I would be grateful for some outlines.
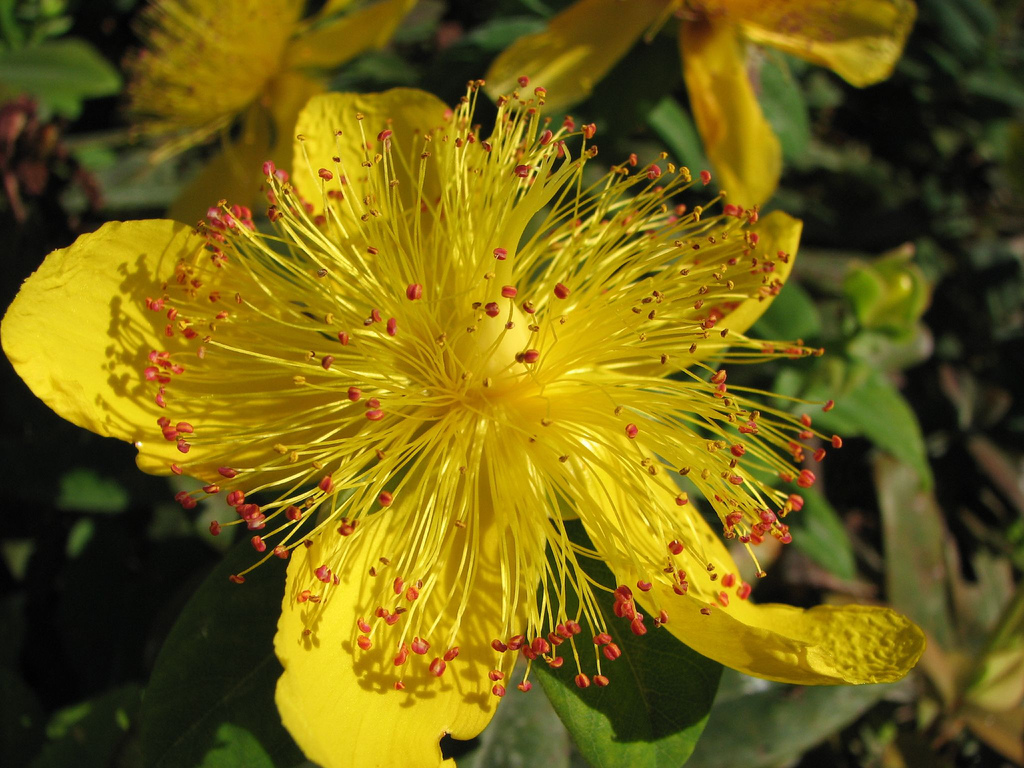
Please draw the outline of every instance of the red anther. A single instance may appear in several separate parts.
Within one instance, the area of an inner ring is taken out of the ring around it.
[[[291,505],[286,510],[286,516],[288,520],[294,522],[300,520],[302,517],[302,512],[297,506]]]
[[[391,336],[395,336],[397,332],[397,321],[395,317],[390,317],[387,321],[386,325],[386,329],[387,333]]]
[[[399,691],[401,691],[405,689],[405,684],[401,681],[395,681],[393,685],[394,690]]]
[[[826,456],[826,450],[823,448],[819,448],[814,452],[813,457],[816,462],[821,462]]]
[[[667,611],[663,610],[659,611],[658,623],[663,624],[668,623],[669,617]]]
[[[391,137],[393,133],[391,129],[383,129],[377,136],[377,140],[382,142],[386,140]]]
[[[522,362],[526,364],[533,364],[538,360],[540,356],[540,352],[535,349],[528,349],[522,353]]]
[[[517,78],[518,86],[525,88],[529,83],[529,77],[525,76],[521,76]]]
[[[559,299],[563,299],[567,298],[570,293],[570,289],[562,283],[558,282],[555,287],[554,292],[555,296]]]
[[[780,472],[778,476],[781,481],[785,483],[792,482],[793,478],[792,474],[787,472]]]
[[[602,632],[594,636],[593,640],[595,645],[605,645],[612,642],[612,638],[607,632]]]
[[[842,438],[838,435],[833,435],[831,439],[831,444],[833,448],[838,449],[842,447],[843,443]]]
[[[407,300],[418,300],[422,297],[423,291],[423,286],[418,283],[412,283],[407,286],[406,293]]]
[[[308,601],[312,595],[311,590],[305,588],[299,595],[296,600],[300,604],[304,603]]]
[[[728,482],[734,485],[743,485],[744,480],[741,476],[737,475],[732,475],[728,478]]]
[[[275,174],[276,168],[274,162],[269,160],[264,162],[262,166],[263,174],[266,176],[271,177]]]
[[[649,180],[653,180],[659,178],[662,174],[662,170],[657,164],[653,164],[648,167],[646,174]]]
[[[393,501],[393,496],[390,492],[382,491],[378,496],[378,502],[382,507],[386,507],[391,505]]]
[[[375,615],[379,618],[386,618],[390,613],[383,606],[379,606],[375,611]]]
[[[245,582],[245,577],[237,574],[233,574],[228,577],[230,581],[237,584],[241,584]]]
[[[181,475],[183,472],[182,468],[178,465],[173,463],[168,466],[175,475]]]
[[[513,651],[517,651],[521,649],[525,641],[525,636],[521,634],[518,634],[511,637],[507,645],[508,649]]]
[[[602,653],[609,661],[613,661],[621,656],[621,650],[617,644],[613,643],[608,643],[602,647]]]
[[[265,551],[267,547],[266,543],[262,539],[259,535],[257,535],[252,537],[250,541],[252,546],[256,551],[261,553]]]
[[[189,443],[182,438],[180,438],[177,443],[177,450],[183,454],[187,454],[191,447]]]
[[[816,482],[816,477],[812,471],[804,469],[806,470],[801,470],[797,479],[797,485],[804,488],[810,488]]]
[[[398,653],[394,658],[394,666],[400,666],[405,663],[408,658],[409,654],[409,650],[407,646],[403,643]]]
[[[210,534],[216,536],[220,534],[221,530],[221,524],[215,520],[211,522],[209,528]]]
[[[653,583],[641,580],[638,580],[636,585],[641,591],[645,592],[650,591]]]
[[[382,316],[379,309],[373,307],[370,314],[370,321],[375,322],[382,322]]]
[[[448,663],[458,657],[461,649],[457,646],[450,648],[443,656],[443,660]]]
[[[575,676],[574,681],[577,686],[581,689],[587,688],[590,684],[590,680],[587,675],[581,672]]]
[[[499,305],[495,302],[490,302],[485,305],[484,309],[485,313],[490,317],[497,317],[500,313],[500,309]]]
[[[495,684],[491,690],[492,694],[499,698],[504,696],[506,692],[505,687],[499,684]]]
[[[498,247],[493,250],[494,257],[498,260],[505,260],[508,252],[505,248]]]
[[[405,595],[406,599],[411,602],[417,600],[420,594],[419,589],[413,586],[411,586],[406,590]]]
[[[535,637],[531,644],[531,650],[538,655],[548,654],[552,648],[546,639],[539,637]]]
[[[337,335],[340,342],[343,346],[347,346],[349,344],[350,338],[349,334],[345,332],[339,332]]]
[[[615,589],[614,593],[617,600],[631,600],[633,596],[631,589],[625,585],[620,585]]]
[[[324,564],[315,569],[315,575],[321,582],[328,583],[331,581],[331,572],[329,568],[326,564]]]
[[[800,417],[800,421],[805,427],[809,427],[812,425],[812,421],[811,417],[807,414],[802,414]]]
[[[700,609],[700,612],[702,615],[709,616],[711,615],[711,608],[706,606]]]
[[[709,184],[711,180],[711,173],[705,169],[700,172],[700,176],[703,186]]]
[[[637,425],[633,423],[628,423],[625,428],[625,433],[629,439],[635,439],[635,438],[639,432]]]
[[[372,646],[372,642],[368,636],[364,635],[360,635],[357,639],[357,643],[359,647],[363,650],[369,650]]]
[[[735,444],[730,447],[730,451],[736,458],[742,457],[746,453],[746,449],[744,445],[740,444]]]
[[[752,590],[751,585],[747,583],[743,583],[737,588],[736,592],[737,596],[742,600],[744,600],[748,598]]]
[[[531,171],[531,167],[527,165],[520,164],[515,167],[514,171],[514,175],[521,178],[527,178]]]
[[[172,426],[168,426],[163,428],[162,432],[164,439],[170,442],[175,441],[178,437],[177,431]]]
[[[643,622],[643,616],[637,613],[630,623],[630,630],[636,635],[641,636],[647,633],[647,629]]]
[[[436,656],[431,662],[429,666],[429,671],[436,677],[442,676],[446,669],[446,662],[442,659]]]
[[[581,127],[581,132],[585,139],[591,139],[596,133],[596,125],[593,123],[589,124],[586,124]]]
[[[318,171],[318,176],[325,181],[329,181],[333,179],[333,173],[325,168],[320,168]]]
[[[552,647],[557,647],[561,645],[565,640],[555,632],[549,632],[547,635],[547,639]]]
[[[218,470],[219,474],[226,478],[231,479],[237,476],[238,471],[229,467],[219,467]]]
[[[599,687],[605,687],[609,684],[609,680],[606,676],[602,675],[594,675],[593,680],[594,684]]]
[[[736,578],[735,574],[731,573],[726,573],[722,578],[721,582],[723,587],[729,588],[733,586]]]
[[[814,437],[814,433],[810,430],[804,430],[798,433],[798,437],[803,440],[808,440]]]
[[[541,134],[539,138],[539,143],[541,146],[545,146],[550,142],[553,137],[552,131],[548,129]]]
[[[780,543],[785,544],[790,544],[793,540],[792,535],[788,532],[784,532],[777,537]]]
[[[219,493],[220,489],[219,485],[214,484],[204,485],[202,489],[205,493],[212,495]]]
[[[829,412],[834,408],[835,404],[834,400],[828,400],[824,405],[822,409],[825,412]]]
[[[668,543],[668,548],[670,552],[674,555],[679,555],[684,551],[684,547],[683,543],[678,540],[673,540]]]
[[[549,667],[553,669],[557,669],[561,667],[564,663],[564,657],[558,656],[560,657],[553,657],[547,661]]]
[[[334,489],[333,482],[333,478],[329,475],[322,478],[318,485],[318,488],[325,493],[329,493]]]
[[[557,625],[555,630],[558,635],[564,639],[567,639],[572,636],[572,633],[566,628],[565,624],[561,623]]]
[[[226,497],[226,501],[229,506],[236,507],[244,503],[245,497],[244,491],[240,490],[233,490],[228,493]]]
[[[329,370],[335,359],[332,355],[325,355],[321,361],[321,365],[324,370]]]
[[[517,687],[520,691],[525,692],[529,692],[532,688],[532,683],[527,680],[518,684]]]
[[[353,402],[359,401],[362,395],[361,389],[357,387],[353,386],[348,388],[347,395],[348,399]]]
[[[404,587],[404,580],[400,577],[396,577],[393,583],[393,588],[394,594],[399,595],[403,593]]]
[[[373,421],[377,421],[381,420],[384,416],[383,410],[377,409],[373,409],[367,411],[365,415],[367,419]]]
[[[487,673],[489,678],[492,682],[497,682],[504,679],[504,674],[501,670],[493,669]]]
[[[369,633],[371,630],[371,626],[362,618],[357,619],[357,626],[361,632],[365,633]]]
[[[576,635],[582,633],[582,629],[579,623],[574,620],[569,620],[564,623],[566,628],[572,635]]]
[[[508,646],[499,639],[495,639],[491,641],[491,646],[496,652],[503,653],[508,650]]]
[[[430,646],[429,642],[418,637],[415,636],[411,644],[411,650],[418,655],[424,655],[429,650]]]

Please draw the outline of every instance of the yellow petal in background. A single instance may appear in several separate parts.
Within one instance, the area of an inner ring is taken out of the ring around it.
[[[167,318],[146,308],[146,297],[159,298],[160,283],[173,274],[176,262],[203,244],[186,226],[170,221],[152,220],[106,223],[95,233],[84,235],[69,247],[53,252],[26,281],[5,315],[0,331],[4,352],[31,390],[63,418],[99,434],[131,442],[143,441],[142,449],[164,458],[158,463],[165,468],[175,444],[150,439],[160,433],[155,422],[162,414],[143,375],[149,350],[184,350],[180,335],[169,339],[163,334]]]
[[[446,733],[463,740],[474,737],[488,724],[500,699],[492,694],[488,672],[496,666],[498,656],[489,643],[502,632],[501,606],[503,602],[494,530],[483,531],[477,558],[479,567],[457,635],[458,656],[449,661],[441,677],[434,677],[429,665],[449,649],[438,646],[452,625],[451,609],[442,615],[426,655],[411,654],[400,669],[393,663],[403,624],[374,628],[370,650],[357,648],[359,619],[382,624],[370,612],[382,579],[390,584],[393,575],[368,576],[371,566],[381,567],[378,558],[403,536],[396,528],[412,524],[407,519],[390,513],[363,522],[369,529],[345,543],[354,548],[316,619],[311,618],[319,606],[310,600],[299,602],[303,589],[317,594],[324,586],[313,573],[327,558],[333,530],[316,539],[312,547],[295,549],[291,562],[275,647],[285,671],[277,685],[276,700],[283,723],[310,760],[325,768],[421,768],[431,768],[443,764],[439,741]],[[449,593],[459,575],[461,557],[455,556],[445,565],[432,594]],[[394,683],[400,676],[405,690],[395,690]],[[459,538],[465,542],[468,531]]]
[[[742,43],[732,25],[700,22],[685,22],[680,25],[680,45],[684,76],[694,118],[720,189],[727,191],[727,201],[748,207],[765,202],[775,192],[781,172],[781,146],[759,105],[748,75]]]
[[[419,169],[419,156],[424,149],[423,132],[443,124],[447,106],[435,96],[417,89],[396,88],[380,93],[369,94],[335,93],[323,94],[310,100],[299,116],[296,127],[297,139],[294,146],[293,181],[318,211],[323,209],[322,179],[317,176],[321,168],[343,175],[358,193],[363,168],[353,163],[354,159],[370,156],[381,149],[377,136],[385,129],[392,129],[393,153],[396,159],[400,193],[408,206],[414,201],[418,182],[411,169]],[[424,197],[433,202],[441,192],[437,176],[428,176],[424,183]],[[340,166],[333,157],[339,157],[354,167]],[[336,178],[331,188],[337,188]]]
[[[740,18],[743,31],[749,39],[757,43],[777,48],[798,57],[829,68],[855,86],[863,87],[887,78],[891,73],[902,52],[916,16],[916,8],[912,0],[798,0],[770,3],[742,0],[732,4],[735,17]]]
[[[594,86],[629,50],[643,34],[667,10],[668,0],[579,0],[550,21],[546,31],[519,39],[496,59],[486,75],[487,92],[494,98],[518,89],[517,77],[528,76],[531,80],[530,88],[541,86],[547,90],[548,110],[557,110],[582,100],[590,93]]]
[[[291,67],[307,67],[332,68],[348,61],[368,49],[385,45],[390,39],[401,20],[415,4],[415,0],[383,0],[301,32],[295,37],[285,55],[285,59]]]

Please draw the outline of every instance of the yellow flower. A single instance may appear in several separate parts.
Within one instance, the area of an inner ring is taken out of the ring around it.
[[[816,434],[810,421],[758,403],[727,381],[727,365],[816,353],[795,342],[760,343],[744,335],[789,274],[801,223],[779,212],[766,217],[713,199],[706,210],[670,203],[672,195],[702,181],[664,160],[642,167],[633,156],[601,177],[587,167],[597,152],[593,126],[547,123],[529,101],[502,99],[489,137],[473,122],[478,83],[453,111],[425,92],[399,89],[376,95],[328,94],[314,98],[299,117],[295,187],[268,161],[271,231],[262,235],[242,208],[225,206],[198,232],[168,220],[113,223],[50,255],[23,287],[0,328],[5,353],[35,392],[61,415],[86,428],[136,443],[143,470],[201,477],[203,489],[177,496],[186,509],[207,496],[225,497],[262,558],[291,557],[275,649],[285,669],[276,692],[282,720],[310,759],[324,766],[437,766],[442,733],[468,739],[483,730],[503,694],[516,658],[578,670],[578,652],[596,652],[600,673],[577,684],[615,684],[618,649],[603,633],[616,621],[637,632],[668,631],[704,655],[753,675],[797,683],[860,683],[897,680],[918,660],[924,637],[907,619],[883,607],[754,605],[730,553],[693,506],[714,510],[727,537],[753,550],[765,538],[791,539],[782,517],[801,505],[797,491],[814,477],[796,466],[801,442]],[[591,557],[605,561],[618,579],[614,616],[602,611],[582,567]],[[796,482],[792,495],[762,483],[762,471]],[[580,520],[593,546],[568,539],[565,522]],[[691,502],[674,480],[681,473],[700,495]]]
[[[296,117],[309,98],[324,91],[326,79],[322,74],[371,48],[384,45],[415,0],[328,0],[312,18],[302,18],[306,0],[153,0],[140,19],[144,48],[128,63],[131,73],[129,113],[141,132],[158,138],[160,144],[153,157],[156,162],[219,134],[223,147],[185,188],[169,212],[172,218],[191,223],[200,219],[220,198],[248,202],[260,183],[259,164],[268,157],[282,163],[289,161]],[[237,122],[237,133],[228,130]]]
[[[510,91],[519,76],[529,76],[558,96],[548,109],[561,108],[582,99],[646,32],[651,37],[672,15],[678,16],[680,54],[693,115],[715,173],[732,201],[745,205],[762,204],[775,192],[781,172],[781,147],[758,103],[748,72],[746,49],[748,42],[777,48],[798,57],[829,68],[855,86],[864,87],[889,77],[900,55],[917,12],[912,0],[579,0],[551,20],[546,31],[520,39],[496,59],[487,75],[488,90],[493,96]]]

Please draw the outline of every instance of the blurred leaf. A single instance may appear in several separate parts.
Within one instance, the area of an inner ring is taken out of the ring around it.
[[[571,747],[569,736],[547,698],[539,691],[524,694],[514,689],[522,679],[521,668],[516,668],[507,687],[511,693],[505,697],[492,720],[478,739],[480,743],[472,752],[457,759],[458,768],[519,768],[523,766],[542,766],[546,768],[569,768]]]
[[[129,503],[129,494],[116,480],[102,477],[93,468],[78,468],[61,475],[59,482],[60,488],[55,504],[57,508],[67,511],[103,513],[118,513],[125,510]]]
[[[393,51],[381,50],[366,53],[340,70],[331,81],[330,88],[336,91],[371,90],[382,90],[398,86],[415,86],[419,79],[418,71]]]
[[[1024,731],[1024,707],[1004,712],[994,713],[967,706],[965,710],[965,720],[971,731],[988,745],[1007,758],[1019,765],[1024,764],[1024,740],[1021,736]]]
[[[664,96],[647,115],[647,122],[650,127],[667,146],[676,162],[694,169],[708,168],[709,164],[703,151],[703,146],[695,125],[691,117],[672,96]]]
[[[66,553],[69,559],[75,559],[85,550],[91,541],[95,532],[95,521],[85,518],[76,521],[69,532],[66,544]]]
[[[664,630],[654,630],[642,637],[633,636],[626,621],[615,620],[610,592],[598,591],[595,598],[609,621],[608,632],[623,651],[620,659],[602,664],[602,671],[612,682],[604,689],[593,685],[583,691],[576,686],[571,663],[556,671],[537,664],[534,669],[555,710],[568,729],[582,755],[594,768],[676,768],[688,759],[705,725],[721,672],[721,666],[691,650]],[[613,576],[604,564],[592,561],[586,564],[587,575],[612,590],[616,585]],[[581,542],[587,538],[578,520],[566,524],[571,540]],[[592,654],[580,654],[583,673],[593,676],[597,672]],[[569,604],[567,611],[572,616],[574,608]]]
[[[908,249],[899,249],[869,263],[855,263],[847,274],[843,282],[843,292],[852,305],[855,315],[861,327],[904,336],[912,332],[916,323],[922,316],[930,301],[930,286],[922,271],[912,260],[912,251]]]
[[[933,482],[921,428],[912,409],[890,380],[879,371],[864,364],[850,363],[846,379],[838,391],[819,385],[814,386],[805,396],[810,400],[835,398],[835,408],[828,412],[819,412],[814,417],[815,426],[821,430],[835,432],[844,437],[865,436],[878,447],[905,461],[917,471],[920,483],[926,488],[930,488]]]
[[[254,561],[252,547],[246,542],[233,548],[201,585],[178,618],[156,661],[141,714],[142,749],[147,768],[175,768],[198,765],[241,765],[254,748],[253,740],[272,765],[285,766],[301,762],[301,754],[279,721],[274,700],[275,684],[282,670],[272,648],[284,586],[284,564],[275,558],[249,573],[243,586],[230,583],[227,577],[242,570]],[[216,754],[217,763],[209,762],[211,752]]]
[[[821,332],[821,321],[820,314],[813,300],[806,290],[797,282],[790,281],[769,306],[762,317],[755,323],[752,333],[759,338],[778,340],[790,340],[814,338]]]
[[[783,54],[770,50],[762,59],[759,71],[760,85],[759,101],[765,115],[779,139],[784,159],[787,163],[798,163],[804,158],[811,139],[810,123],[807,105],[799,85],[794,79]]]
[[[853,547],[848,534],[838,514],[824,496],[812,488],[801,488],[800,493],[805,502],[802,509],[787,516],[785,522],[790,528],[793,538],[792,545],[805,554],[827,571],[842,579],[851,580],[857,576]]]
[[[208,752],[199,768],[275,768],[274,763],[256,738],[248,730],[224,722],[217,731],[218,746]]]
[[[34,693],[14,670],[5,665],[0,667],[0,763],[7,768],[21,768],[29,763],[30,758],[37,753],[42,742],[44,733],[43,727],[44,719],[42,710]]]
[[[506,17],[491,20],[480,25],[461,38],[453,47],[458,46],[475,48],[490,53],[497,53],[503,50],[520,37],[541,31],[545,25],[544,21],[531,17]]]
[[[893,689],[894,685],[832,686],[808,687],[779,684],[746,676],[732,670],[726,670],[706,729],[689,763],[690,768],[760,768],[783,765],[793,761],[807,750],[848,725]]]
[[[35,550],[35,543],[32,539],[12,538],[6,538],[0,542],[0,557],[10,573],[16,580],[21,581],[25,578],[31,558]]]
[[[138,710],[142,692],[138,685],[129,684],[99,697],[61,710],[52,718],[46,729],[49,741],[31,764],[31,768],[106,768],[111,765],[126,739],[130,725]]]
[[[121,79],[117,70],[99,54],[93,46],[83,40],[66,38],[42,43],[38,45],[0,52],[0,92],[10,96],[27,93],[33,96],[51,111],[72,119],[80,114],[83,101],[90,98],[115,95],[121,90]]]
[[[945,550],[946,534],[942,513],[932,492],[921,489],[919,479],[913,467],[884,454],[877,454],[874,459],[875,484],[883,523],[887,596],[892,605],[915,621],[943,648],[952,649],[955,643],[949,597]]]

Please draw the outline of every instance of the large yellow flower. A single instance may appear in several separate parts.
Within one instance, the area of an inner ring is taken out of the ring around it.
[[[259,164],[268,157],[285,164],[289,161],[297,114],[310,98],[326,89],[322,73],[387,42],[415,0],[328,0],[313,17],[302,18],[306,0],[153,0],[140,19],[144,48],[128,63],[131,73],[129,113],[142,132],[160,140],[155,162],[219,134],[223,146],[179,196],[169,215],[192,224],[220,199],[249,202],[260,184]]]
[[[781,147],[758,103],[748,71],[746,50],[748,42],[774,47],[830,69],[859,88],[887,78],[900,55],[917,12],[912,0],[579,0],[551,20],[546,31],[520,39],[496,59],[488,73],[488,91],[495,96],[510,90],[519,76],[530,76],[558,95],[548,108],[564,107],[587,96],[598,81],[619,61],[645,32],[654,33],[673,15],[679,18],[679,42],[684,76],[694,118],[717,176],[732,201],[745,205],[763,204],[775,191],[781,172]]]
[[[59,414],[93,431],[135,442],[143,470],[193,474],[206,484],[177,498],[187,509],[211,494],[227,498],[259,557],[291,557],[275,648],[285,669],[276,693],[282,720],[311,760],[325,766],[433,766],[441,763],[440,735],[471,738],[489,722],[517,657],[578,672],[578,652],[596,653],[599,673],[577,684],[615,685],[618,648],[605,634],[611,622],[624,622],[635,632],[668,631],[704,655],[753,675],[797,683],[861,683],[897,680],[918,660],[924,637],[907,619],[885,608],[756,606],[726,547],[693,507],[698,503],[719,517],[725,535],[751,550],[768,537],[791,539],[782,518],[800,505],[798,490],[814,482],[813,472],[793,465],[814,430],[810,420],[757,404],[727,381],[727,365],[814,353],[795,342],[758,343],[743,334],[783,285],[798,244],[801,223],[779,212],[766,217],[730,205],[688,210],[670,197],[700,181],[664,160],[643,167],[633,157],[599,178],[586,167],[597,152],[592,126],[550,125],[517,96],[502,101],[489,137],[473,124],[476,84],[453,112],[426,92],[399,89],[376,95],[328,94],[314,98],[299,117],[295,187],[267,162],[272,231],[261,235],[243,208],[224,206],[199,232],[168,220],[113,223],[50,255],[24,286],[2,322],[2,347],[26,383]],[[618,579],[614,613],[603,612],[582,566],[592,557],[605,561]],[[593,546],[570,540],[565,522],[579,519]],[[790,495],[762,483],[764,471],[796,484]],[[702,498],[691,502],[673,479],[682,474]]]

